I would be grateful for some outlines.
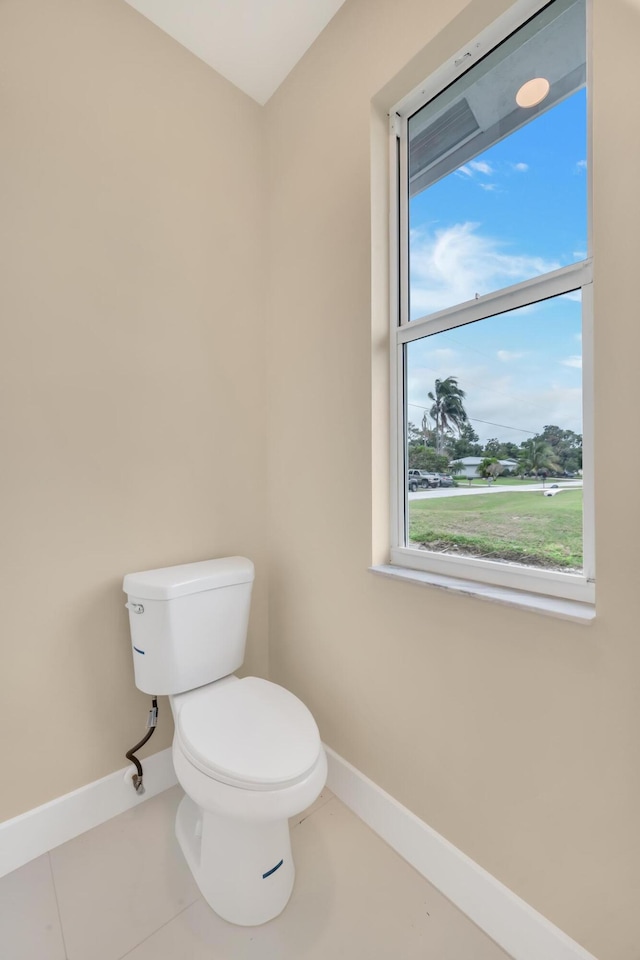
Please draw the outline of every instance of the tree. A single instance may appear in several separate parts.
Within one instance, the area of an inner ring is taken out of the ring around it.
[[[504,469],[496,457],[487,457],[478,465],[477,470],[480,477],[495,479]]]
[[[542,433],[538,436],[552,448],[559,470],[564,473],[576,473],[582,468],[582,436],[570,430],[565,430],[555,425],[545,425]]]
[[[449,461],[447,455],[438,455],[433,447],[427,447],[423,445],[413,445],[408,447],[408,467],[411,469],[419,469],[431,472],[444,473],[447,471]]]
[[[502,443],[496,438],[488,439],[485,445],[484,452],[485,456],[489,458],[497,458],[501,456],[502,452]]]
[[[422,436],[421,432],[413,423],[409,421],[407,425],[407,441],[409,445],[420,445],[422,441]]]
[[[413,422],[409,421],[407,425],[407,441],[409,446],[423,446],[435,448],[435,431],[429,427],[429,422],[426,410],[423,415],[420,427],[417,427]]]
[[[434,431],[429,426],[429,422],[427,413],[425,410],[422,420],[422,435],[424,446],[434,446]]]
[[[492,438],[486,441],[483,452],[483,455],[487,457],[495,457],[501,459],[518,459],[521,452],[517,444],[509,441],[502,441],[496,438]]]
[[[517,444],[509,441],[502,444],[500,455],[502,459],[508,459],[517,460],[520,455],[520,450]]]
[[[435,379],[435,391],[428,391],[428,398],[434,403],[428,413],[435,422],[436,453],[443,454],[445,445],[445,432],[455,430],[459,432],[462,425],[466,423],[468,419],[463,403],[465,393],[458,385],[457,378],[450,376],[443,380]]]
[[[468,421],[459,427],[458,437],[454,439],[450,445],[451,453],[454,458],[458,459],[469,456],[482,456],[483,448],[479,441],[479,436]]]
[[[522,444],[522,455],[519,463],[519,467],[522,473],[531,473],[537,475],[542,475],[543,481],[543,486],[549,471],[555,471],[560,468],[555,458],[553,448],[540,437],[534,437],[533,439],[526,441]]]

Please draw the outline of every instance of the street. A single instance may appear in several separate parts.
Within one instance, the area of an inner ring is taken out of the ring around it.
[[[542,492],[550,489],[553,483],[557,483],[560,492],[564,489],[571,489],[582,488],[582,479],[576,480],[564,480],[547,482],[544,486],[540,483],[530,484],[520,486],[516,485],[490,485],[476,486],[440,487],[421,490],[414,492],[408,492],[409,501],[443,497],[462,496],[485,494],[495,494],[511,492]]]

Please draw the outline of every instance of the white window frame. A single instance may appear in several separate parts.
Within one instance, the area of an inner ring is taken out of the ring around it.
[[[593,604],[595,600],[595,551],[593,429],[593,330],[591,176],[590,41],[591,2],[587,0],[587,197],[588,255],[585,260],[414,321],[408,319],[409,290],[408,169],[408,118],[548,4],[550,0],[518,0],[507,12],[390,111],[390,362],[391,421],[390,426],[391,562],[394,566],[496,586]],[[583,573],[572,574],[474,558],[461,558],[405,546],[408,503],[406,478],[407,456],[405,437],[406,386],[404,376],[405,345],[422,337],[578,289],[582,292],[583,496]]]

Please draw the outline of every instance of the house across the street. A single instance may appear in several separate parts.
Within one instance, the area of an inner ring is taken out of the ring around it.
[[[469,456],[460,459],[458,462],[463,465],[463,469],[456,476],[463,476],[470,479],[479,477],[478,468],[485,458],[481,457],[476,457]],[[516,470],[518,466],[518,462],[512,459],[498,460],[504,471],[511,471]]]

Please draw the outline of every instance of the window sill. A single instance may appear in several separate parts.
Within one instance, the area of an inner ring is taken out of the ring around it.
[[[588,625],[595,619],[595,606],[584,602],[541,595],[514,589],[426,572],[388,564],[369,567],[370,571],[379,575],[474,597],[548,616]]]

